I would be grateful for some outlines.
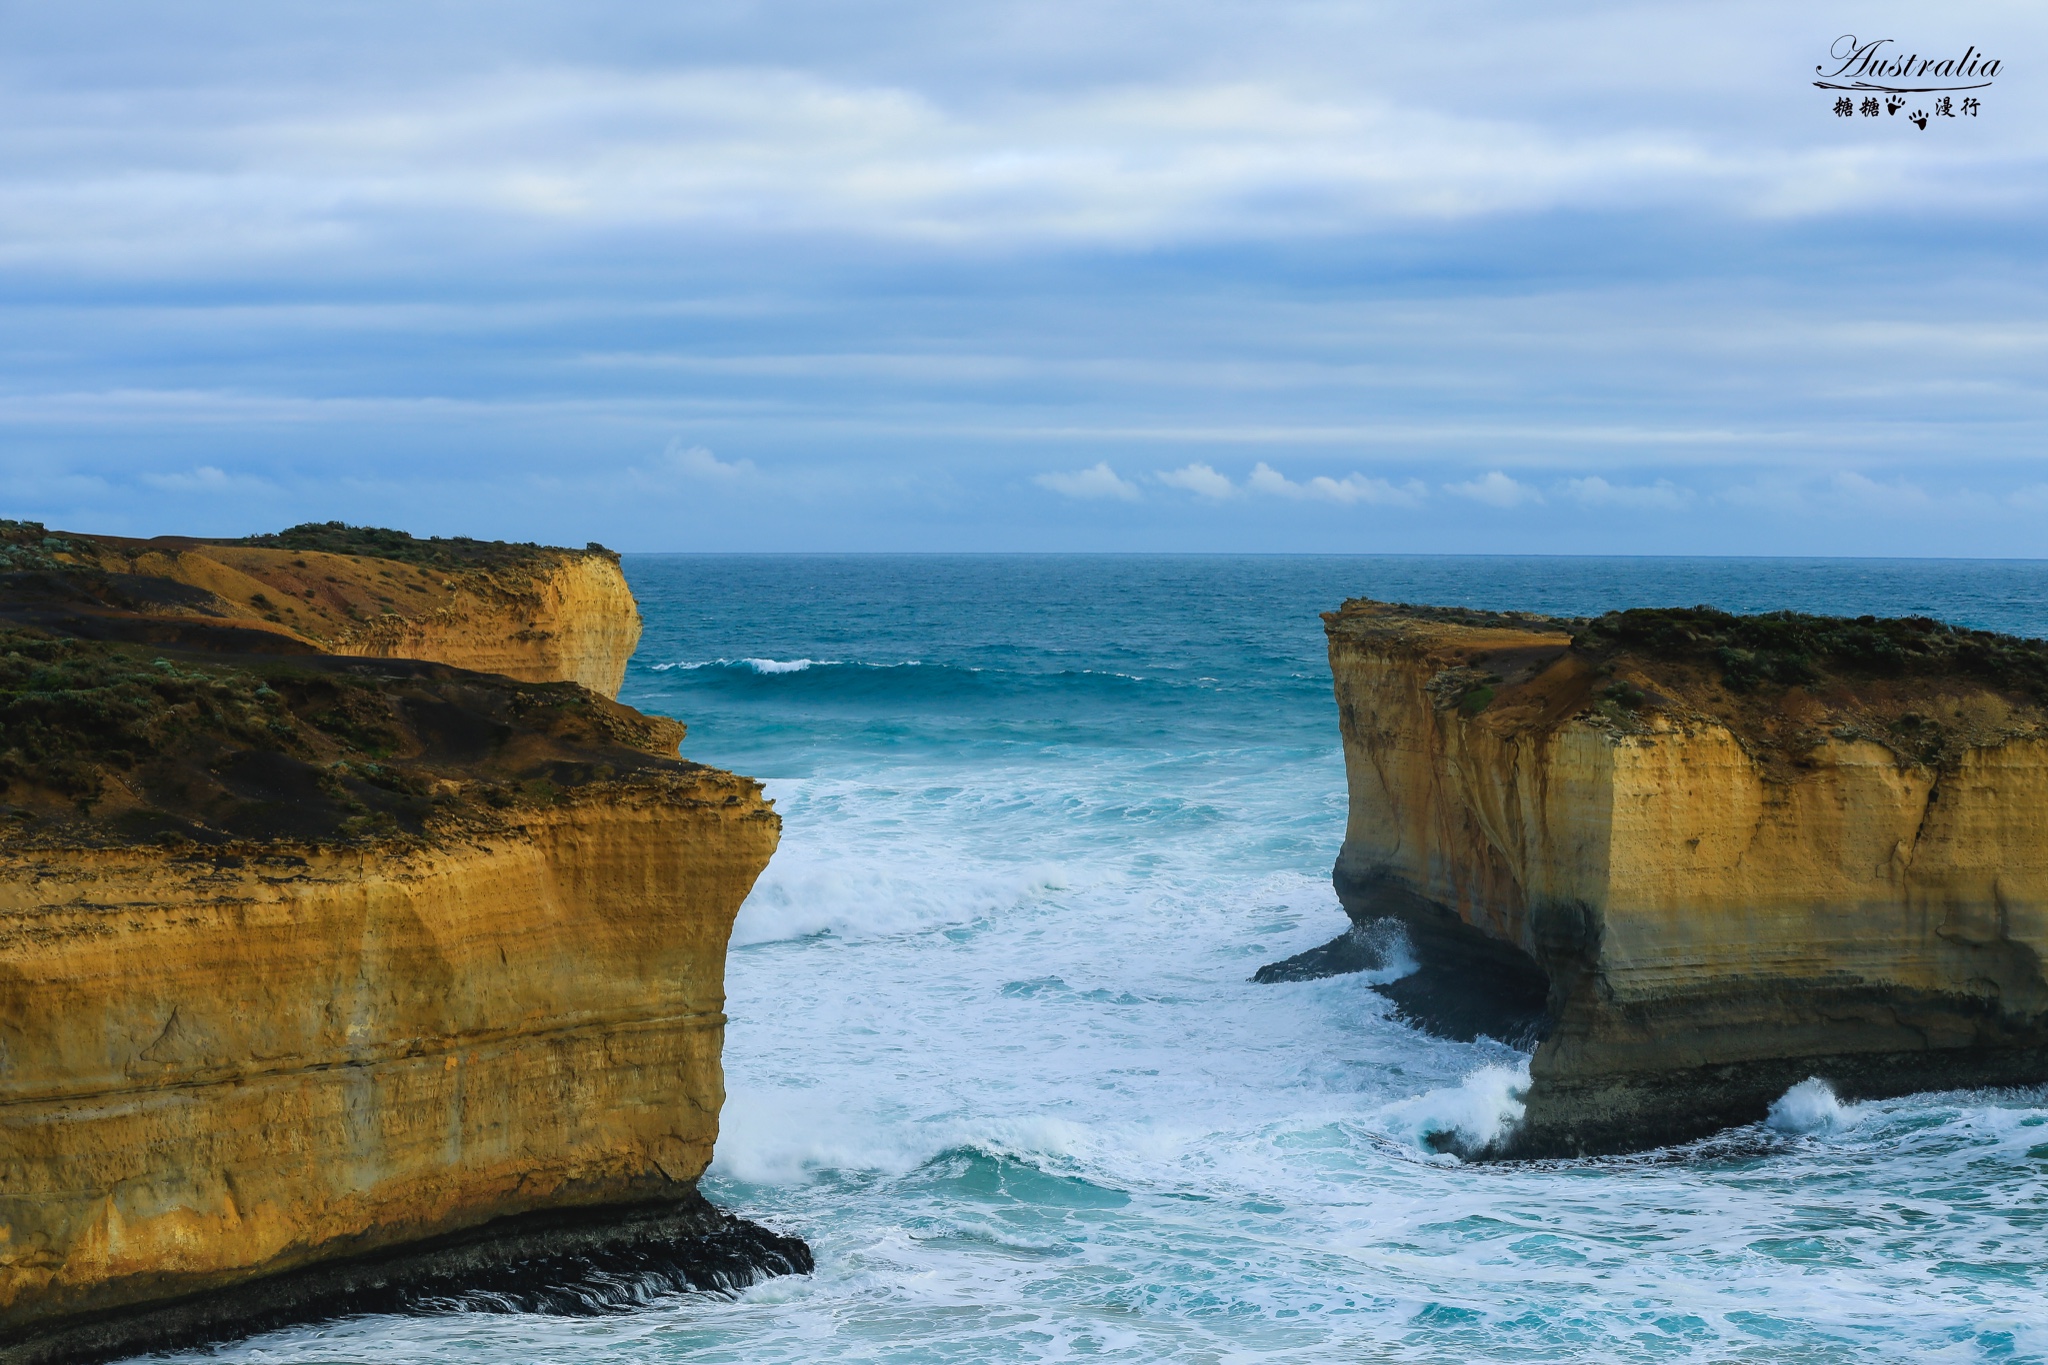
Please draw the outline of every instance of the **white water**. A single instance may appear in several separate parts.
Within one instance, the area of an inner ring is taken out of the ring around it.
[[[1765,1128],[1675,1155],[1518,1168],[1468,1167],[1428,1146],[1438,1132],[1481,1144],[1517,1116],[1527,1060],[1504,1048],[1435,1042],[1390,1021],[1368,975],[1258,988],[1245,981],[1256,965],[1322,942],[1344,926],[1325,881],[1310,874],[1237,870],[1270,794],[1254,783],[1220,783],[1192,798],[1141,800],[1109,771],[1089,790],[1026,769],[774,783],[789,829],[784,849],[741,917],[731,969],[730,1093],[711,1194],[814,1243],[818,1275],[762,1285],[735,1298],[684,1297],[627,1317],[587,1320],[488,1315],[364,1320],[230,1349],[242,1360],[738,1361],[1130,1361],[2036,1359],[2048,1350],[2048,1320],[2038,1296],[2047,1130],[2040,1096],[1931,1096],[1845,1109],[1817,1082],[1794,1089]],[[1142,841],[1109,832],[1125,822],[1153,827]]]
[[[958,611],[902,606],[864,577],[837,599],[814,577],[764,586],[754,562],[734,576],[732,619],[665,617],[660,583],[639,572],[651,632],[626,699],[691,719],[690,753],[767,774],[786,823],[783,846],[740,915],[729,965],[728,1106],[708,1193],[754,1218],[811,1240],[820,1269],[726,1298],[684,1295],[618,1318],[475,1314],[358,1320],[278,1334],[224,1350],[233,1361],[1017,1362],[1638,1361],[2036,1361],[2048,1359],[2048,1100],[2042,1093],[1944,1094],[1844,1106],[1820,1078],[1793,1088],[1766,1123],[1677,1151],[1595,1161],[1471,1167],[1435,1151],[1434,1134],[1477,1145],[1515,1120],[1528,1059],[1506,1047],[1434,1041],[1392,1020],[1372,974],[1263,987],[1246,980],[1258,966],[1324,942],[1345,927],[1327,878],[1344,822],[1344,788],[1310,609],[1340,595],[1318,579],[1279,607],[1248,592],[1221,625],[1176,619],[1186,587],[1143,593],[1120,578],[1078,606],[1033,583],[966,649],[992,587],[957,592]],[[748,633],[773,614],[743,595],[821,603],[817,620],[762,639]],[[1029,660],[1013,642],[1045,601],[1061,609]],[[1281,650],[1256,632],[1299,616],[1309,624]],[[853,658],[927,659],[915,670],[831,664]],[[1670,600],[1714,597],[1686,582]],[[1100,619],[1102,639],[1069,639]]]

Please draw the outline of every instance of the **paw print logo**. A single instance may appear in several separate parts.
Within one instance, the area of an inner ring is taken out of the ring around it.
[[[1929,115],[1923,110],[1917,110],[1908,115],[1909,121],[1913,123],[1919,128],[1924,131],[1927,125]]]
[[[1886,112],[1891,115],[1896,115],[1904,105],[1905,101],[1897,95],[1889,95],[1885,102]]]

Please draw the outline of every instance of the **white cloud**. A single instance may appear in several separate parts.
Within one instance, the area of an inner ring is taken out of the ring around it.
[[[1299,499],[1318,499],[1343,505],[1418,506],[1426,495],[1426,487],[1415,479],[1399,485],[1384,479],[1370,478],[1354,472],[1341,480],[1320,474],[1302,482],[1291,481],[1262,460],[1247,478],[1246,486],[1249,490],[1270,495]]]
[[[1265,462],[1260,461],[1247,478],[1246,487],[1253,491],[1273,495],[1299,498],[1306,496],[1306,491],[1302,486],[1287,479]]]
[[[1034,482],[1050,490],[1074,499],[1097,499],[1112,498],[1135,502],[1141,496],[1136,485],[1118,476],[1105,461],[1092,467],[1073,472],[1049,472],[1035,476]]]
[[[915,22],[918,42],[884,22],[837,42],[778,33],[833,23],[823,16],[719,19],[715,41],[641,35],[627,22],[594,26],[571,46],[507,23],[487,44],[426,35],[374,3],[356,6],[359,48],[336,48],[337,31],[285,44],[328,70],[279,70],[271,44],[198,43],[198,32],[76,33],[48,48],[44,29],[24,34],[0,114],[19,135],[0,147],[0,242],[11,259],[91,258],[107,265],[387,251],[394,236],[464,254],[503,231],[584,232],[685,226],[949,242],[1097,243],[1319,238],[1387,226],[1518,213],[1695,209],[1768,216],[1840,212],[1885,203],[1907,177],[1956,210],[2039,201],[2028,134],[1991,123],[1973,129],[1970,157],[1861,125],[1782,124],[1779,86],[1760,75],[1800,61],[1812,34],[1801,25],[1756,48],[1741,19],[1726,23],[1724,59],[1688,100],[1667,84],[1632,90],[1634,66],[1611,53],[1662,50],[1674,37],[1654,5],[1600,17],[1601,44],[1582,42],[1582,18],[1532,19],[1513,6],[1500,23],[1394,5],[1332,6],[1276,3],[1254,55],[1231,5],[1177,10],[1174,43],[1158,42],[1148,6],[1105,4],[1050,22],[1022,5],[989,5],[985,23]],[[1102,24],[1124,35],[1054,56],[982,34],[1079,33]],[[1385,51],[1389,26],[1411,27],[1400,64],[1340,61],[1358,39]],[[1750,84],[1744,97],[1726,83],[1738,67]]]
[[[1541,503],[1545,500],[1538,491],[1496,470],[1474,480],[1443,485],[1446,492],[1499,508],[1513,508],[1528,503]]]
[[[2008,495],[2004,501],[2014,507],[2026,511],[2048,510],[2048,483],[2039,483],[2018,488]]]
[[[759,471],[750,459],[727,462],[718,460],[709,449],[701,446],[682,447],[679,442],[672,442],[664,454],[664,463],[668,469],[695,479],[726,483],[757,477]]]
[[[1825,475],[1804,476],[1768,475],[1722,489],[1714,495],[1714,502],[1761,512],[1836,520],[1847,519],[1872,523],[1891,518],[1921,518],[1930,524],[1943,521],[1956,524],[1971,518],[1991,520],[2014,509],[2024,511],[2048,506],[2048,484],[2026,486],[2000,498],[1963,485],[1931,489],[1902,476],[1884,480],[1852,470],[1837,470]]]
[[[269,481],[254,476],[232,475],[217,466],[199,465],[188,471],[163,474],[146,472],[140,476],[143,483],[160,491],[174,493],[242,493],[274,490]]]
[[[1616,507],[1641,510],[1680,510],[1687,506],[1695,496],[1693,489],[1677,486],[1665,478],[1648,485],[1613,484],[1598,476],[1566,480],[1565,489],[1570,497],[1588,507]]]
[[[724,462],[702,445],[683,445],[680,439],[672,439],[664,451],[646,466],[630,466],[624,472],[623,483],[627,489],[661,495],[672,494],[686,486],[693,485],[736,490],[763,487],[775,482],[762,472],[750,458]]]
[[[1830,481],[1835,500],[1854,509],[1885,513],[1916,512],[1928,509],[1934,501],[1924,488],[1903,479],[1890,483],[1883,483],[1853,471],[1838,471]]]
[[[1156,472],[1154,476],[1160,483],[1187,491],[1212,500],[1221,501],[1235,496],[1238,490],[1227,477],[1219,473],[1206,463],[1196,462],[1175,470]]]
[[[1309,479],[1306,485],[1311,496],[1342,504],[1365,503],[1369,505],[1417,506],[1426,494],[1426,487],[1416,480],[1397,486],[1384,479],[1368,478],[1354,473],[1339,481],[1323,475]]]

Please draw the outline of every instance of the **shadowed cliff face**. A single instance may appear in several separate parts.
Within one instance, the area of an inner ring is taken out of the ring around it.
[[[1400,919],[1422,964],[1403,1003],[1420,1022],[1452,1032],[1539,1036],[1524,1125],[1498,1155],[1547,1155],[1651,1146],[1762,1118],[1771,1099],[1812,1074],[1854,1097],[2048,1079],[2048,849],[2039,832],[2048,801],[2048,646],[1915,621],[1735,618],[1703,610],[1625,613],[1586,623],[1359,602],[1326,617],[1352,805],[1335,884],[1354,920]]]
[[[421,541],[403,533],[328,522],[233,542],[162,536],[147,540],[48,532],[34,523],[0,522],[0,601],[11,620],[92,634],[94,614],[144,617],[156,624],[161,639],[192,638],[227,626],[270,638],[260,645],[242,642],[233,647],[377,657],[426,659],[529,681],[571,681],[615,697],[642,626],[615,555],[596,546],[584,551],[457,539]]]
[[[106,1326],[143,1311],[184,1325],[235,1320],[161,1306],[276,1282],[314,1286],[247,1303],[388,1305],[364,1258],[412,1256],[421,1275],[465,1274],[491,1260],[469,1242],[424,1259],[412,1249],[517,1226],[523,1258],[547,1251],[529,1220],[590,1210],[685,1209],[641,1218],[671,1240],[700,1225],[729,1259],[753,1245],[692,1202],[719,1128],[725,947],[734,915],[776,846],[780,822],[753,781],[679,759],[680,723],[635,712],[572,682],[531,683],[436,663],[315,653],[308,635],[217,613],[172,578],[127,575],[55,538],[46,562],[20,554],[1,583],[0,812],[0,1359],[93,1355],[152,1343]],[[804,1257],[770,1238],[756,1249],[787,1269]]]

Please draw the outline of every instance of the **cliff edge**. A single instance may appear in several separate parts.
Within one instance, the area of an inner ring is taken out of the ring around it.
[[[1638,1149],[1758,1120],[1789,1086],[1818,1075],[1848,1098],[2048,1080],[2048,840],[2048,644],[1947,627],[1933,621],[1730,615],[1706,608],[1621,612],[1585,622],[1355,601],[1325,618],[1349,784],[1349,822],[1334,881],[1356,926],[1392,918],[1405,926],[1421,970],[1385,989],[1426,1028],[1536,1043],[1523,1125],[1489,1155],[1546,1156]]]
[[[719,1128],[725,951],[733,916],[776,846],[780,821],[755,782],[678,758],[681,723],[636,712],[573,682],[532,683],[426,661],[315,653],[302,633],[208,611],[188,583],[93,562],[57,536],[45,558],[0,573],[0,1140],[0,1361],[84,1360],[235,1333],[311,1314],[399,1308],[423,1295],[481,1289],[532,1297],[580,1267],[641,1270],[675,1284],[726,1285],[811,1264],[803,1245],[717,1213],[695,1193]]]
[[[42,572],[67,579],[74,598],[90,594],[115,609],[170,620],[226,623],[276,637],[276,647],[347,656],[426,659],[528,681],[569,680],[615,698],[642,624],[615,553],[594,545],[583,551],[455,537],[419,539],[401,531],[312,522],[277,533],[227,541],[165,536],[145,540],[49,531],[37,523],[0,522],[0,575]],[[19,583],[13,597],[17,609],[37,599]]]

